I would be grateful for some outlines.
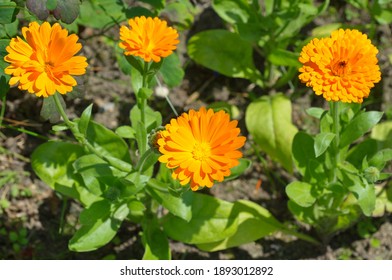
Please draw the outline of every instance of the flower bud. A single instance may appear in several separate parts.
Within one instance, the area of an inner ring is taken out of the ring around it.
[[[364,176],[369,183],[373,183],[377,181],[379,181],[378,180],[380,176],[380,172],[376,167],[370,166],[364,170]]]

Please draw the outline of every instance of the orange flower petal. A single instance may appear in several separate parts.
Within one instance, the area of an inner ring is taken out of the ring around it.
[[[346,30],[340,29],[333,32],[329,38],[315,39],[303,47],[299,60],[303,65],[299,70],[300,74],[299,79],[309,87],[312,87],[317,95],[322,95],[328,101],[336,101],[362,103],[364,98],[368,97],[371,89],[375,84],[381,80],[381,73],[378,64],[378,60],[376,56],[378,52],[377,48],[373,46],[367,36],[356,30]]]
[[[176,49],[176,45],[179,43],[177,31],[171,27],[168,27],[166,22],[156,17],[154,18],[142,16],[140,17],[136,17],[128,21],[130,28],[123,26],[120,29],[120,39],[122,40],[119,44],[120,48],[124,49],[124,55],[140,56],[144,61],[149,62],[152,60],[155,62],[159,62],[163,58],[168,56]]]
[[[11,64],[5,70],[6,74],[13,75],[8,83],[12,86],[17,84],[20,89],[39,96],[47,97],[53,95],[57,91],[63,94],[72,91],[73,86],[77,85],[76,80],[71,76],[84,74],[88,65],[84,56],[74,56],[83,46],[78,42],[78,36],[74,34],[68,36],[68,31],[64,29],[56,22],[52,27],[47,21],[40,25],[36,22],[31,22],[28,27],[22,28],[22,34],[26,41],[18,37],[12,39],[9,45],[6,49],[8,53],[3,59]]]
[[[158,159],[160,162],[165,163],[168,168],[173,169],[172,175],[173,179],[179,180],[181,185],[190,184],[191,189],[195,191],[203,187],[212,187],[215,181],[223,181],[225,176],[230,175],[230,168],[239,164],[238,160],[243,154],[237,150],[243,146],[246,138],[238,135],[240,131],[236,126],[238,122],[234,121],[230,122],[230,118],[228,114],[223,111],[215,112],[211,109],[201,108],[199,111],[191,110],[187,113],[183,113],[179,118],[173,119],[165,126],[165,130],[161,131],[157,144],[162,155]]]

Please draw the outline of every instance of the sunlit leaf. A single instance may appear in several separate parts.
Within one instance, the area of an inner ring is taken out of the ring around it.
[[[124,21],[126,18],[124,11],[124,6],[122,1],[104,0],[95,0],[93,1],[82,1],[82,4],[80,6],[80,14],[77,20],[78,23],[90,27],[99,29],[103,29],[120,22]]]
[[[7,24],[11,23],[16,20],[16,16],[18,12],[17,5],[15,2],[7,1],[3,1],[1,2],[0,3],[0,24]]]
[[[193,199],[193,192],[186,192],[182,194],[177,194],[167,188],[167,185],[160,182],[154,179],[151,179],[148,184],[148,192],[158,203],[163,205],[169,212],[178,217],[186,221],[190,221],[192,217],[192,209],[191,207]]]
[[[297,181],[290,183],[286,188],[286,193],[290,199],[300,206],[304,207],[308,207],[312,205],[316,200],[316,198],[312,191],[314,191],[312,185],[304,182]]]
[[[89,207],[83,210],[80,216],[80,222],[82,226],[75,234],[69,242],[69,249],[73,251],[83,252],[95,250],[110,242],[117,232],[120,227],[122,222],[128,214],[129,210],[126,204],[118,204],[120,205],[110,204],[107,200],[102,200],[94,203]]]
[[[375,126],[374,127],[371,132],[371,138],[376,140],[380,142],[381,146],[385,148],[392,147],[392,121],[387,121],[380,123]]]
[[[254,241],[271,234],[276,231],[285,228],[280,222],[275,219],[269,211],[255,203],[244,200],[239,200],[234,203],[233,212],[237,216],[239,217],[237,230],[235,234],[219,242],[202,244],[197,244],[197,248],[207,251],[216,251],[238,246]]]
[[[219,16],[226,21],[232,24],[247,23],[250,17],[251,12],[251,8],[248,1],[244,0],[214,0],[212,3],[212,7]]]
[[[278,66],[289,66],[298,67],[298,69],[301,65],[298,59],[299,54],[295,53],[282,49],[277,48],[277,49],[272,50],[267,57],[270,62]]]
[[[88,191],[85,187],[81,176],[75,173],[73,166],[74,161],[84,155],[84,151],[81,146],[74,144],[62,142],[47,142],[35,149],[31,157],[31,164],[34,171],[42,181],[55,190],[62,194],[77,200],[85,205],[89,205],[100,198]]]
[[[164,217],[163,222],[164,231],[172,239],[191,244],[210,243],[219,241],[225,239],[234,234],[237,230],[239,217],[233,211],[234,204],[206,195],[194,193],[191,205],[192,219],[188,222],[171,214]]]
[[[128,147],[125,141],[119,136],[112,131],[100,124],[90,120],[88,127],[86,131],[86,137],[91,144],[96,148],[99,149],[102,154],[116,158],[117,158],[126,162],[129,163],[131,162]]]
[[[382,112],[372,111],[367,112],[362,112],[351,121],[344,130],[341,135],[340,142],[340,147],[344,147],[350,144],[356,140],[367,132],[375,125],[380,121],[383,114]]]
[[[230,77],[241,78],[246,78],[256,83],[260,86],[263,86],[261,75],[254,65],[252,53],[253,51],[251,43],[242,39],[239,35],[225,30],[209,30],[198,33],[191,38],[188,43],[188,53],[190,57],[198,63],[210,69]]]
[[[184,71],[181,66],[180,61],[177,54],[173,52],[173,54],[165,58],[164,58],[162,66],[160,70],[160,72],[166,85],[171,88],[179,85],[181,82],[184,76]]]
[[[142,238],[145,249],[144,255],[143,256],[143,260],[171,260],[171,254],[169,245],[169,241],[165,233],[161,228],[156,219],[150,219],[146,221],[148,222],[143,223],[143,229]]]
[[[276,95],[274,96],[264,96],[252,102],[248,107],[246,111],[246,119],[245,119],[247,128],[253,136],[255,141],[260,147],[264,151],[275,160],[281,163],[285,169],[291,172],[293,168],[292,155],[292,143],[294,136],[297,132],[297,128],[292,124],[291,117],[291,101],[282,95]]]
[[[324,153],[328,148],[332,142],[335,137],[335,134],[327,132],[323,132],[325,133],[320,133],[316,135],[315,139],[314,148],[315,152],[315,156],[318,157]]]
[[[0,98],[5,94],[7,93],[9,89],[9,85],[8,82],[10,78],[10,76],[4,73],[4,69],[9,65],[8,63],[4,61],[4,56],[8,53],[5,49],[9,44],[10,40],[6,39],[0,39]]]

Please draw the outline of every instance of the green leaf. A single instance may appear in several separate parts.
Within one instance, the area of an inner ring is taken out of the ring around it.
[[[155,9],[160,10],[164,8],[165,4],[166,1],[164,0],[140,0],[138,1],[143,2],[149,4]]]
[[[246,119],[245,119],[247,128],[253,136],[255,141],[260,147],[264,151],[273,159],[282,164],[284,168],[290,172],[292,172],[293,167],[292,158],[292,143],[294,136],[297,132],[297,128],[292,124],[291,117],[291,104],[289,100],[282,95],[276,95],[274,96],[264,96],[251,103],[246,110]]]
[[[144,75],[140,74],[144,72],[139,72],[135,67],[131,67],[130,72],[131,70],[131,82],[132,88],[135,94],[138,93],[138,92],[143,85],[143,76]]]
[[[153,90],[149,88],[141,87],[143,88],[140,88],[137,94],[137,97],[142,99],[146,99],[150,98],[153,92]]]
[[[250,17],[251,8],[246,0],[215,0],[211,3],[214,10],[221,18],[229,23],[234,24],[243,23],[247,23]]]
[[[390,24],[392,21],[392,5],[390,1],[373,1],[374,4],[370,6],[371,15],[381,24]]]
[[[86,188],[91,192],[98,196],[101,196],[108,191],[109,187],[115,186],[119,184],[118,179],[126,176],[127,173],[118,170],[109,165],[106,161],[93,154],[89,154],[81,157],[76,160],[73,165],[75,171],[81,175],[85,184]],[[115,196],[112,200],[117,198]]]
[[[66,196],[76,199],[85,205],[89,205],[99,198],[88,191],[84,186],[82,178],[75,171],[73,167],[73,162],[84,155],[84,151],[81,146],[69,143],[59,142],[48,142],[41,145],[36,149],[34,151],[31,157],[31,162],[33,170],[42,181],[55,190]]]
[[[161,229],[156,219],[152,219],[154,220],[149,220],[143,223],[143,231],[142,238],[145,249],[144,255],[143,256],[143,260],[171,260],[171,255],[168,238],[165,233]]]
[[[193,199],[193,193],[188,191],[182,194],[177,194],[167,188],[167,185],[160,182],[154,179],[150,179],[148,183],[147,191],[158,203],[163,205],[170,213],[188,222],[189,222],[192,217],[192,211],[191,207]]]
[[[290,199],[300,206],[305,207],[309,207],[315,203],[316,199],[316,198],[312,192],[313,192],[313,188],[311,184],[306,183],[304,182],[297,181],[290,183],[286,188],[286,193]]]
[[[180,85],[184,76],[184,70],[182,69],[178,55],[174,53],[164,59],[163,62],[161,69],[160,67],[160,72],[166,85],[171,88]]]
[[[215,242],[213,243],[197,244],[198,248],[205,251],[212,251],[223,250],[228,248],[235,247],[254,241],[271,234],[278,230],[285,228],[280,222],[275,219],[269,211],[253,202],[244,200],[239,200],[234,203],[233,212],[234,215],[239,217],[237,230],[235,234],[221,241]]]
[[[369,165],[372,166],[376,167],[377,169],[381,170],[385,167],[386,163],[392,160],[392,149],[385,149],[378,151],[369,161]]]
[[[122,49],[116,44],[117,45],[114,45],[116,57],[117,62],[120,69],[123,73],[129,76],[131,76],[132,72],[132,65],[126,60],[127,56],[125,56]]]
[[[121,137],[127,139],[135,139],[136,133],[135,129],[129,126],[125,125],[123,126],[121,126],[116,129],[115,133]]]
[[[86,135],[87,130],[91,117],[91,115],[93,104],[90,104],[83,112],[78,123],[79,131],[81,133],[84,135]]]
[[[160,70],[163,63],[165,59],[162,59],[158,62],[153,62],[149,65],[147,73],[148,81],[152,81],[151,80],[158,72]]]
[[[371,158],[377,152],[378,148],[378,143],[376,140],[372,139],[366,139],[366,140],[358,144],[353,146],[349,151],[347,155],[346,160],[353,164],[356,168],[360,169],[365,158]]]
[[[12,38],[17,36],[19,29],[19,19],[17,19],[11,23],[7,24],[2,24],[3,28],[0,29],[0,38],[8,38]],[[7,63],[3,65],[7,65],[9,64],[4,61],[1,61],[1,63]],[[1,59],[3,59],[2,55],[0,55]],[[3,39],[0,39],[0,41],[3,40]],[[7,53],[3,54],[6,55],[7,55]],[[8,40],[9,39],[5,39],[6,40]],[[5,47],[4,50],[5,52]]]
[[[375,189],[373,184],[369,184],[366,180],[356,175],[345,172],[342,172],[343,178],[343,184],[353,193],[356,198],[361,209],[366,216],[370,216],[374,210],[376,201]]]
[[[316,159],[315,155],[314,146],[314,139],[308,134],[304,132],[298,132],[294,137],[292,146],[293,150],[293,157],[295,165],[302,176],[306,177],[308,165],[310,161]]]
[[[110,156],[124,161],[130,163],[131,161],[127,145],[125,141],[120,137],[112,131],[108,129],[102,125],[97,123],[93,121],[90,121],[86,133],[86,137],[91,144],[106,156]]]
[[[275,36],[275,41],[280,41],[286,39],[292,38],[301,31],[301,29],[309,23],[320,14],[327,8],[329,4],[329,0],[327,0],[317,7],[313,2],[307,4],[306,1],[300,3],[296,2],[291,2],[289,7],[285,8],[281,7],[280,11],[274,11],[276,14],[271,15],[275,25],[278,24],[271,32],[277,33]],[[273,6],[276,7],[275,0]]]
[[[234,179],[238,177],[245,172],[245,171],[249,169],[252,163],[252,161],[248,159],[244,158],[240,158],[242,159],[239,159],[239,165],[235,166],[236,167],[231,168],[231,174],[223,179],[226,181]]]
[[[131,6],[131,7],[123,9],[124,14],[125,14],[127,19],[133,18],[138,16],[153,17],[157,15],[150,10],[146,8],[138,6],[134,7]]]
[[[82,252],[95,250],[107,244],[115,235],[120,227],[122,222],[128,214],[129,210],[126,204],[118,204],[120,205],[110,204],[107,200],[102,200],[94,203],[80,213],[80,222],[82,226],[75,234],[69,242],[69,249],[73,251]]]
[[[275,48],[268,55],[267,59],[273,64],[279,66],[290,66],[300,68],[301,64],[298,60],[299,54],[288,51],[283,49]]]
[[[325,132],[324,133],[320,133],[316,135],[314,144],[315,156],[318,157],[324,153],[328,148],[332,142],[335,137],[335,133]]]
[[[322,114],[320,121],[320,132],[323,133],[328,132],[332,132],[332,129],[333,119],[329,112],[324,112],[326,113]]]
[[[43,99],[43,102],[42,107],[40,112],[40,116],[45,120],[49,120],[50,123],[55,123],[60,121],[61,117],[57,109],[53,96],[49,96],[49,97]],[[66,106],[63,98],[59,93],[59,99],[62,107],[65,109]]]
[[[1,3],[0,1],[0,24],[7,24],[11,23],[16,20],[16,16],[18,12],[17,5],[15,2],[6,1],[2,1]]]
[[[342,23],[329,23],[331,24],[327,24],[320,26],[315,27],[312,31],[312,37],[322,38],[325,37],[329,37],[332,32],[339,29],[339,28],[343,28]]]
[[[120,179],[126,187],[126,188],[122,194],[121,193],[122,197],[128,197],[137,193],[144,189],[146,185],[150,178],[150,176],[140,174],[139,172],[134,171],[125,177]]]
[[[127,55],[123,54],[123,57],[125,57],[126,61],[135,69],[139,72],[140,75],[142,75],[144,71],[143,66],[143,64],[140,58],[135,57],[131,55]],[[123,50],[121,49],[120,49],[121,51]]]
[[[322,119],[321,118],[325,111],[324,109],[316,107],[313,107],[306,109],[306,113],[309,115],[318,119]]]
[[[263,86],[261,74],[256,68],[253,61],[252,53],[253,51],[251,43],[242,39],[239,35],[225,30],[209,30],[198,33],[191,38],[188,43],[188,53],[191,58],[203,66],[227,76],[237,78],[243,78],[248,79],[262,87]],[[241,51],[237,51],[239,48]]]
[[[115,24],[127,20],[124,11],[124,6],[122,1],[104,0],[95,0],[93,1],[82,1],[82,4],[80,6],[80,15],[77,19],[77,22],[82,25],[94,28],[101,30]]]
[[[375,185],[376,193],[376,204],[375,209],[372,214],[373,217],[380,217],[384,216],[385,212],[390,213],[392,213],[392,185],[388,186],[385,186],[385,189],[380,186]]]
[[[191,29],[192,25],[194,22],[194,15],[198,13],[198,7],[193,5],[190,1],[171,1],[166,4],[164,10],[161,11],[160,15],[167,15],[172,21],[176,23],[176,26],[179,31],[183,30],[187,30]]]
[[[316,219],[314,216],[313,207],[303,207],[295,203],[294,201],[290,200],[288,202],[288,208],[293,215],[300,221],[311,225],[314,225]]]
[[[194,192],[191,206],[192,218],[190,221],[186,221],[171,214],[169,214],[163,218],[163,224],[164,230],[169,237],[175,240],[190,244],[200,244],[216,242],[225,239],[234,234],[237,230],[239,217],[233,213],[233,208],[234,204],[206,195],[195,193]]]
[[[74,183],[77,179],[74,173],[74,170],[72,164],[76,159],[84,155],[83,149],[81,146],[69,143],[61,142],[48,142],[41,145],[36,149],[34,151],[32,155],[32,168],[42,181],[54,188],[56,184],[60,184],[71,189]]]
[[[380,123],[375,126],[374,127],[371,132],[371,138],[376,140],[380,142],[380,143],[383,148],[392,147],[392,121],[387,121]]]
[[[52,126],[52,130],[56,132],[68,130],[70,128],[64,123],[56,125],[54,125]]]
[[[145,106],[145,126],[148,134],[151,130],[152,130],[162,125],[162,117],[160,113],[156,111],[155,111],[148,106]],[[130,114],[130,118],[132,125],[132,127],[136,130],[138,129],[134,126],[136,126],[138,122],[141,122],[141,112],[139,108],[136,105],[131,109]]]
[[[6,61],[5,63],[4,58],[8,53],[5,48],[9,45],[10,41],[11,40],[5,39],[0,39],[0,98],[1,98],[8,92],[9,88],[9,84],[8,84],[10,77],[10,76],[4,73],[4,69],[10,65]]]
[[[157,162],[160,155],[153,150],[149,149],[144,152],[140,158],[135,169],[140,172],[143,173],[150,168]]]
[[[383,114],[382,112],[372,111],[367,112],[362,112],[355,117],[346,127],[343,131],[341,135],[340,142],[340,147],[344,147],[350,144],[359,138],[372,128],[375,125],[380,121]]]
[[[320,184],[318,185],[326,184],[328,179],[328,174],[326,171],[322,162],[316,160],[310,159],[308,163],[308,165],[309,179],[304,177],[304,179],[308,179],[308,182],[314,184]]]
[[[144,155],[147,149],[147,144],[148,142],[147,135],[145,127],[140,120],[135,124],[134,122],[133,125],[135,127],[136,135],[136,140],[138,145],[139,153],[140,155]]]
[[[131,214],[137,213],[141,213],[142,214],[146,209],[145,205],[142,202],[135,199],[133,199],[129,201],[127,205],[128,205],[129,211],[130,209]]]

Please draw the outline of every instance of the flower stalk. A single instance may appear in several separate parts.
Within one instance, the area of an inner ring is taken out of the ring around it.
[[[333,174],[332,179],[333,182],[336,182],[337,180],[336,170],[340,161],[340,147],[339,149],[340,141],[340,102],[330,102],[330,106],[333,120],[333,124],[332,126],[333,132],[335,135],[333,143],[333,165],[334,165],[332,169]]]
[[[59,93],[56,92],[53,96],[57,110],[63,119],[68,128],[69,128],[77,141],[85,147],[87,148],[87,150],[96,155],[107,162],[111,165],[119,170],[126,172],[130,172],[134,169],[130,164],[119,159],[104,155],[104,154],[93,146],[79,130],[77,125],[74,122],[70,121],[62,105],[59,97]]]

